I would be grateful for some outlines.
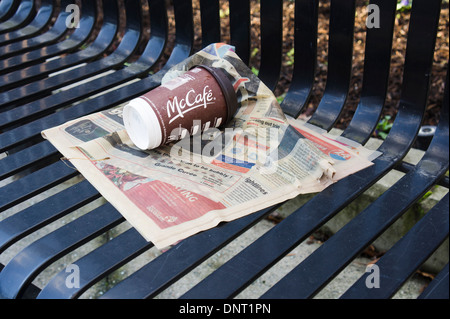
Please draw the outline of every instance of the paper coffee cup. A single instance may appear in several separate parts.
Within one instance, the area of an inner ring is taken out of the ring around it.
[[[184,138],[187,134],[192,135],[202,132],[211,127],[220,127],[233,118],[237,109],[237,98],[232,83],[221,69],[200,65],[180,76],[171,80],[139,97],[132,100],[124,107],[123,116],[125,128],[132,142],[139,148],[144,150],[153,148]]]

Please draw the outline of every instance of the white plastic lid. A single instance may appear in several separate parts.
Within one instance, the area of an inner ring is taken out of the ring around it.
[[[143,150],[153,149],[161,145],[162,139],[161,127],[156,115],[151,106],[143,99],[139,97],[132,100],[124,107],[123,113],[123,117],[125,128],[132,142],[139,148]]]

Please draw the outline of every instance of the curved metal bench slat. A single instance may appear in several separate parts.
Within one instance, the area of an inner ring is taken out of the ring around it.
[[[0,34],[13,31],[18,29],[25,25],[34,17],[36,8],[35,5],[34,0],[22,0],[19,5],[14,15],[5,21],[0,23]]]
[[[132,63],[128,66],[115,72],[62,92],[60,92],[46,98],[26,104],[5,112],[0,120],[0,129],[4,129],[15,124],[16,122],[45,115],[56,109],[128,81],[148,73],[159,59],[166,45],[167,24],[164,6],[160,0],[155,1],[150,1],[150,11],[152,31],[150,38],[144,51],[138,60]],[[124,62],[129,59],[138,46],[141,32],[134,28],[140,25],[137,24],[126,32],[122,41],[116,50],[110,55],[100,60],[90,63],[85,66],[30,85],[25,87],[0,94],[0,99],[4,96],[15,95],[14,91],[26,91],[44,86],[46,87],[44,92],[59,86],[70,83],[103,71],[109,70],[116,66],[123,67]],[[39,102],[40,108],[35,107]],[[131,6],[129,11],[134,12]],[[130,18],[135,14],[130,14]],[[137,5],[136,1],[132,2]]]
[[[111,4],[107,2],[105,4],[109,9],[105,12],[103,24],[96,39],[87,48],[64,56],[58,59],[44,62],[38,65],[34,65],[27,68],[6,74],[0,82],[0,89],[7,92],[0,93],[0,103],[4,109],[8,109],[8,106],[12,104],[17,105],[23,104],[23,100],[35,99],[56,89],[83,79],[92,74],[94,75],[107,70],[107,64],[97,70],[94,67],[91,72],[83,71],[90,68],[86,65],[67,72],[37,81],[43,77],[47,76],[51,73],[65,69],[75,65],[88,62],[89,66],[91,61],[100,58],[107,49],[117,40],[116,35],[118,30],[119,18],[119,14],[116,0],[112,0]],[[133,37],[137,45],[141,29],[138,23],[137,30],[132,29],[137,35]],[[131,49],[127,47],[123,47],[117,52],[123,54]],[[130,36],[131,30],[127,30],[124,37]],[[137,5],[132,9],[139,9]],[[134,15],[139,17],[138,13]]]
[[[282,21],[283,15],[283,1],[270,1],[264,0],[260,2],[260,20],[261,36],[261,58],[258,76],[264,83],[267,87],[273,91],[275,90],[281,71],[282,57],[283,35]]]
[[[285,113],[297,118],[306,106],[312,91],[314,83],[317,61],[317,39],[318,17],[318,12],[319,0],[298,0],[295,2],[294,59],[294,68],[292,74],[292,81],[284,99],[280,105]]]
[[[68,252],[80,246],[99,235],[105,231],[117,225],[124,220],[121,214],[116,211],[110,204],[104,204],[98,208],[78,218],[71,223],[62,227],[57,230],[34,242],[25,248],[6,265],[0,274],[0,295],[7,298],[20,298],[22,293],[26,290],[26,286],[33,280],[36,275],[48,265],[63,256]],[[76,231],[67,231],[68,228],[76,229]],[[24,263],[23,260],[29,261]],[[48,247],[47,243],[51,244]]]
[[[16,56],[11,57],[1,61],[0,62],[1,67],[0,72],[1,75],[44,61],[49,58],[64,54],[75,50],[82,46],[88,39],[94,29],[96,20],[96,2],[84,0],[82,7],[82,11],[80,15],[80,27],[76,29],[69,37],[60,42]]]
[[[193,40],[192,39],[193,31],[187,28],[177,32],[178,40],[167,63],[162,71],[141,80],[130,86],[126,86],[97,97],[91,100],[80,103],[76,108],[69,108],[34,121],[25,125],[0,134],[0,150],[5,151],[26,141],[31,138],[39,136],[41,131],[45,129],[84,115],[118,105],[146,92],[159,85],[164,72],[173,65],[183,60],[191,53]],[[92,81],[86,85],[81,85],[41,100],[44,108],[55,104],[59,107],[101,91],[108,87],[120,84],[127,80],[130,80],[146,71],[140,68],[141,64],[139,60],[126,68],[101,78]],[[156,54],[151,58],[156,62],[161,53],[163,47],[159,47],[157,52],[153,52],[154,47],[149,50]],[[187,3],[183,8],[186,10],[189,4]],[[147,72],[153,66],[147,66]],[[148,57],[142,57],[142,59],[148,60]]]
[[[40,7],[33,20],[26,26],[13,32],[8,33],[0,35],[0,46],[4,46],[13,42],[29,38],[39,33],[48,26],[55,11],[55,2],[52,0],[43,0]]]
[[[326,130],[330,130],[337,120],[339,115],[342,111],[346,101],[350,84],[352,64],[353,40],[353,33],[355,17],[355,10],[356,6],[354,0],[350,1],[346,0],[336,1],[331,2],[330,11],[328,61],[327,80],[325,90],[322,98],[316,110],[308,122],[321,128]]]
[[[4,107],[19,100],[32,96],[36,91],[36,86],[30,86],[35,90],[29,89],[30,85],[25,85],[33,80],[67,68],[99,58],[113,43],[117,34],[119,22],[119,14],[116,0],[105,1],[103,5],[105,6],[102,25],[98,35],[92,43],[82,50],[63,56],[58,59],[44,62],[38,65],[33,66],[5,75],[4,78],[0,83],[0,88],[5,91],[20,86],[20,88],[10,92],[2,93],[0,103]],[[52,88],[44,86],[48,91]],[[62,82],[59,87],[63,86],[65,82]],[[37,87],[40,88],[39,84]]]
[[[8,19],[9,19],[10,16],[13,15],[19,4],[19,0],[2,0],[2,2],[0,4],[0,22],[2,22]]]
[[[66,20],[71,13],[61,9],[55,21],[49,29],[45,32],[41,34],[35,36],[31,38],[12,43],[5,46],[0,47],[0,59],[3,60],[12,56],[16,55],[46,46],[57,42],[62,40],[62,38],[69,30],[66,25]],[[72,0],[61,0],[61,7],[66,8],[68,4],[70,4]]]
[[[250,58],[251,53],[250,50],[250,4],[248,1],[230,0],[229,2],[230,18],[230,44],[236,47],[236,52],[244,63],[248,65]]]
[[[341,136],[343,136],[362,144],[367,142],[377,125],[384,106],[388,87],[388,81],[390,69],[389,67],[391,57],[392,41],[394,30],[397,3],[395,0],[387,1],[371,1],[371,5],[375,5],[379,8],[380,28],[367,28],[362,89],[359,103],[350,123]]]
[[[216,43],[221,42],[221,36],[220,15],[219,0],[200,0],[201,16],[201,26],[202,30],[208,30],[202,32],[202,47],[206,47],[208,45],[212,43]]]

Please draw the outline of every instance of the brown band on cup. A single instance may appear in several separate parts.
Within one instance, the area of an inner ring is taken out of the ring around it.
[[[226,123],[228,123],[234,116],[238,108],[238,104],[236,94],[233,86],[230,80],[221,69],[207,66],[205,65],[198,65],[194,67],[204,68],[212,74],[218,83],[222,90],[227,106],[227,110],[228,110]]]

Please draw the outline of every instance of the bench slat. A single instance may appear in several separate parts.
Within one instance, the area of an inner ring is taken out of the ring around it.
[[[3,0],[0,4],[0,22],[7,20],[12,15],[13,15],[18,6],[19,2],[19,0]]]
[[[12,197],[6,196],[11,199],[1,207],[5,209],[15,204],[19,199],[31,196],[35,194],[38,190],[30,190],[35,187],[33,185],[27,186],[22,190],[23,184],[28,180],[35,181],[42,180],[35,174],[41,174],[43,178],[47,172],[52,172],[56,171],[60,177],[56,178],[49,173],[50,186],[63,180],[58,179],[63,178],[68,179],[75,171],[67,167],[63,163],[59,162],[49,166],[43,170],[43,173],[37,172],[29,175],[19,180],[7,185],[0,190],[4,194],[11,193]],[[177,42],[175,45],[174,52],[170,60],[170,64],[166,65],[167,68],[185,59],[190,54],[193,34],[192,19],[186,19],[184,15],[192,9],[192,5],[184,1],[175,1],[175,13],[179,18],[180,23],[177,33]],[[113,105],[110,103],[119,103],[130,99],[131,94],[137,95],[141,94],[153,87],[157,86],[165,71],[164,69],[157,74],[148,78],[138,82],[132,86],[126,86],[116,91],[111,92],[108,97],[100,96],[95,100],[104,102],[99,104],[89,101],[98,108],[100,106],[99,110]],[[10,294],[17,295],[23,292],[28,280],[20,280],[20,290],[12,292],[5,292],[5,295]],[[69,119],[56,114],[52,117],[56,120],[65,120]],[[40,121],[37,121],[36,128],[44,123]],[[75,112],[80,112],[80,105],[78,105]],[[73,111],[76,109],[72,108],[58,113],[68,111]],[[41,267],[37,266],[36,270],[33,270],[32,275]],[[6,274],[3,280],[8,280]],[[121,99],[113,98],[110,97],[118,97]],[[34,267],[31,262],[30,267]],[[6,267],[2,273],[6,272]],[[192,17],[192,14],[187,16]],[[0,276],[0,283],[2,281]]]
[[[231,0],[229,1],[230,19],[230,44],[236,47],[236,52],[244,63],[248,65],[250,58],[251,53],[250,50],[250,5],[249,1]]]
[[[397,1],[393,0],[389,1],[375,0],[369,4],[378,6],[379,10],[380,28],[373,27],[367,29],[364,61],[364,73],[360,100],[351,121],[345,131],[341,135],[364,145],[369,139],[377,125],[385,103],[386,95],[388,88],[389,68],[391,57],[393,36],[394,31]]]
[[[12,56],[39,48],[41,48],[47,45],[55,43],[61,40],[63,36],[67,33],[68,29],[66,25],[66,19],[69,17],[70,13],[65,11],[66,10],[61,10],[56,19],[54,23],[49,30],[42,34],[33,37],[29,39],[18,41],[5,46],[0,47],[0,56],[4,59]],[[72,0],[61,0],[61,7],[66,8],[68,4],[70,4]]]
[[[71,167],[67,166],[64,162],[60,161],[43,168],[33,173],[6,185],[1,188],[0,207],[0,212],[13,206],[22,201],[30,198],[35,195],[48,189],[78,174],[78,172]]]
[[[261,46],[261,56],[258,76],[268,88],[274,91],[280,76],[282,60],[283,34],[282,22],[283,12],[283,2],[281,1],[262,0],[260,3],[260,10]]]
[[[156,295],[173,282],[188,272],[233,239],[250,227],[255,223],[272,211],[276,207],[270,207],[234,221],[198,234],[182,241],[165,254],[158,257],[106,292],[102,297],[107,299],[122,298],[149,298]]]
[[[3,46],[19,40],[26,39],[40,33],[50,22],[55,10],[54,0],[43,0],[39,9],[36,15],[33,20],[26,26],[22,28],[12,32],[5,34],[0,35],[0,46]]]
[[[0,253],[14,243],[36,230],[67,214],[100,197],[99,194],[87,181],[83,181],[62,191],[57,194],[46,199],[30,207],[3,220],[0,226]]]
[[[352,65],[353,37],[355,14],[355,0],[336,0],[331,3],[330,10],[329,38],[328,53],[328,61],[327,82],[323,96],[316,110],[308,122],[329,131],[337,120],[339,115],[342,111],[346,101],[350,84]]]
[[[343,294],[342,298],[359,299],[359,298],[372,299],[388,298],[393,296],[401,286],[439,246],[448,237],[449,231],[449,196],[448,194],[436,205],[398,242],[384,255],[380,259],[376,264],[379,268],[380,279],[379,288],[368,289],[366,285],[367,276],[370,276],[370,272],[366,272],[360,279]]]
[[[58,156],[58,154],[60,158],[60,154],[49,141],[45,141],[40,143],[13,154],[11,154],[2,160],[2,164],[0,167],[0,180],[7,178],[19,172],[32,166],[39,165],[40,161],[44,161],[52,157]]]
[[[116,237],[106,243],[89,254],[77,260],[74,264],[83,270],[80,274],[79,287],[69,287],[65,284],[67,276],[67,272],[65,270],[55,275],[52,279],[42,290],[37,297],[39,299],[62,299],[77,298],[84,292],[99,280],[103,278],[154,245],[147,241],[133,228],[128,230]],[[101,259],[101,263],[97,262]]]
[[[34,0],[24,0],[21,1],[17,10],[14,15],[5,21],[0,23],[0,34],[2,34],[16,30],[27,24],[34,16],[36,7],[35,6]]]
[[[44,48],[38,49],[16,56],[11,57],[4,60],[0,61],[0,74],[2,75],[21,68],[44,61],[47,59],[73,51],[77,49],[87,41],[92,32],[95,25],[95,21],[96,3],[92,1],[88,1],[84,0],[82,8],[83,7],[80,19],[80,27],[76,29],[69,37],[61,42],[50,45]]]
[[[285,113],[294,117],[298,117],[305,108],[311,94],[314,83],[316,68],[318,16],[318,12],[319,0],[298,0],[295,2],[294,47],[294,66],[291,84],[287,93],[281,104],[282,109]]]
[[[0,273],[0,294],[5,297],[10,298],[20,298],[27,286],[35,277],[38,273],[53,262],[62,257],[68,252],[80,246],[99,235],[105,231],[123,222],[124,218],[108,203],[78,218],[72,222],[52,232],[40,239],[34,242],[25,248],[8,263]],[[25,264],[23,260],[29,260]]]
[[[449,264],[447,263],[446,265],[433,280],[426,288],[423,292],[418,298],[421,299],[449,299]]]
[[[200,0],[201,18],[201,24],[202,30],[207,30],[207,32],[203,31],[202,34],[202,47],[206,47],[208,45],[212,43],[216,43],[221,42],[221,34],[220,17],[220,13],[219,0]]]
[[[0,122],[0,130],[13,125],[19,121],[27,118],[45,115],[57,108],[64,106],[81,99],[103,91],[149,72],[158,60],[162,53],[166,44],[167,24],[164,7],[157,1],[151,4],[151,24],[153,32],[148,42],[143,56],[135,62],[123,69],[65,91],[53,94],[52,96],[17,107],[12,110],[4,112]],[[43,87],[47,90],[85,78],[96,73],[102,72],[117,66],[123,66],[122,64],[129,59],[139,44],[139,40],[141,33],[140,26],[133,23],[127,31],[116,51],[104,59],[90,63],[85,66],[30,85],[16,90],[6,92],[0,95],[1,100],[4,96],[7,100],[12,94],[14,99],[15,91],[23,92],[29,95],[31,90],[42,92]],[[132,6],[128,11],[135,12],[136,6]],[[130,15],[128,20],[132,21],[133,15]],[[36,103],[40,103],[40,107],[36,108]],[[138,4],[134,0],[132,3]]]
[[[118,31],[119,15],[116,0],[103,3],[106,7],[104,15],[103,24],[96,39],[84,49],[67,55],[55,60],[47,61],[34,66],[11,73],[4,77],[6,79],[0,82],[0,87],[5,91],[19,86],[19,88],[11,92],[6,92],[1,95],[0,104],[4,107],[16,101],[26,98],[30,98],[37,90],[45,88],[48,91],[64,86],[64,82],[57,85],[53,79],[54,86],[48,86],[43,82],[34,83],[34,85],[24,85],[37,78],[50,75],[50,73],[59,71],[79,64],[88,62],[101,57],[106,50],[112,45]],[[69,84],[75,82],[74,78]],[[29,89],[34,87],[34,91]]]

